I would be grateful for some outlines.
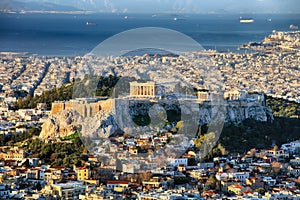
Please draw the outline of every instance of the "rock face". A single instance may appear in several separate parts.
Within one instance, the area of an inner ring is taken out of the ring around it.
[[[232,107],[228,106],[227,109],[226,123],[227,122],[236,122],[238,123],[244,120],[249,118],[258,121],[266,122],[268,119],[273,120],[273,116],[272,111],[267,107],[263,106],[259,106],[239,107]]]
[[[273,120],[274,118],[271,109],[266,106],[255,103],[237,103],[235,102],[227,103],[223,106],[212,106],[208,103],[202,103],[198,108],[198,104],[193,103],[189,104],[180,102],[180,105],[165,104],[160,108],[164,107],[165,111],[175,110],[177,113],[181,113],[181,115],[188,115],[198,117],[199,115],[199,125],[201,125],[209,123],[216,118],[220,119],[224,119],[225,122],[230,122],[239,123],[249,118],[258,121],[266,122],[268,120]],[[144,115],[148,113],[155,104],[151,103],[142,103],[134,104],[135,103],[124,104],[120,103],[115,105],[117,106],[116,110],[120,110],[123,115],[123,120],[125,115],[126,117],[131,116]]]
[[[107,138],[111,135],[118,131],[118,126],[113,116],[111,111],[100,111],[93,117],[84,117],[80,123],[82,125],[81,128],[81,132],[83,137],[91,138],[95,139],[102,138]]]
[[[150,126],[138,126],[131,120],[133,116],[149,114],[151,118],[157,113],[161,113],[162,118],[157,118],[158,120],[157,124],[159,124],[159,119],[161,122],[166,114],[164,111],[172,110],[182,114],[180,116],[188,116],[191,123],[201,125],[209,123],[215,120],[220,120],[227,122],[239,123],[246,119],[250,118],[259,121],[273,120],[273,116],[271,111],[267,106],[248,103],[242,105],[234,103],[228,103],[227,105],[219,107],[212,106],[208,104],[195,105],[189,104],[171,105],[166,105],[162,104],[156,108],[154,103],[148,102],[124,102],[115,102],[115,107],[110,110],[102,110],[92,117],[82,117],[76,110],[65,110],[55,115],[51,115],[43,125],[40,137],[44,139],[51,138],[61,138],[72,134],[76,132],[81,132],[83,137],[94,138],[92,139],[102,138],[106,138],[115,133],[121,130],[130,134],[132,132],[145,132],[154,128]],[[133,131],[130,129],[136,129]]]
[[[40,137],[44,139],[55,138],[61,138],[70,135],[74,133],[80,129],[80,127],[77,123],[78,119],[79,121],[80,116],[77,111],[70,110],[66,110],[56,115],[50,115],[48,119],[43,123],[41,134],[40,132]]]
[[[42,130],[40,134],[40,138],[45,139],[62,138],[75,133],[78,132],[82,133],[82,137],[95,138],[93,139],[102,138],[106,138],[111,135],[115,133],[118,129],[118,127],[115,121],[111,111],[101,111],[97,113],[94,117],[84,117],[75,110],[65,110],[54,115],[50,115],[48,119],[43,123]]]

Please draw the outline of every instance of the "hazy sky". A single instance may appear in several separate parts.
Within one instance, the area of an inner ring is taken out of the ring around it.
[[[154,13],[165,12],[188,13],[215,13],[213,12],[222,13],[291,13],[300,13],[300,0],[18,0],[24,2],[34,1],[41,2],[51,2],[56,3],[62,5],[67,5],[86,10],[92,10],[104,12],[133,12]]]

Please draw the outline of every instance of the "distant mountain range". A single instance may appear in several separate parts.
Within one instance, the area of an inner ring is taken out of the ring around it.
[[[23,10],[26,11],[38,10],[39,11],[75,11],[82,10],[75,7],[68,5],[62,5],[54,3],[48,2],[44,2],[32,1],[32,2],[13,0],[1,0],[0,3],[0,10],[4,10],[19,11]]]
[[[17,11],[22,10],[26,11],[31,10],[50,11],[48,10],[57,11],[85,11],[123,13],[300,13],[300,7],[299,0],[0,0],[0,10],[13,10]]]

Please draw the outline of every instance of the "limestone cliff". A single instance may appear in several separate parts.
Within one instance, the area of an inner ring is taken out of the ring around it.
[[[80,116],[77,111],[71,110],[66,110],[64,111],[54,115],[50,115],[48,119],[46,120],[42,126],[42,130],[40,134],[40,138],[47,139],[61,138],[70,135],[74,133],[80,129],[80,127],[77,122],[79,120]]]
[[[257,103],[245,102],[229,102],[222,106],[215,106],[208,103],[204,103],[199,105],[191,103],[191,104],[181,102],[179,105],[173,104],[161,104],[162,108],[163,106],[166,111],[174,110],[179,113],[199,117],[199,126],[211,122],[213,117],[224,115],[219,119],[223,119],[227,122],[231,122],[238,123],[250,118],[255,120],[265,122],[269,120],[273,120],[274,118],[271,109],[266,106]],[[133,103],[129,103],[129,109],[127,109],[128,105],[116,104],[116,106],[120,106],[119,110],[126,110],[127,114],[131,116],[139,115],[143,115],[147,114],[153,105],[153,103],[145,103],[139,104]]]
[[[43,123],[42,130],[40,134],[40,138],[45,139],[62,138],[77,132],[83,133],[82,137],[94,138],[94,139],[107,137],[115,133],[118,129],[118,127],[111,112],[112,111],[106,111],[100,110],[95,116],[91,117],[84,117],[75,110],[66,110],[49,116],[49,118]]]
[[[111,111],[106,111],[100,110],[95,116],[82,118],[83,119],[79,122],[82,126],[81,127],[81,132],[83,137],[94,138],[94,139],[101,138],[106,138],[118,131],[118,127],[113,115]]]
[[[155,103],[151,102],[121,101],[119,102],[115,101],[115,107],[110,110],[100,110],[95,116],[89,117],[82,117],[76,110],[66,110],[54,115],[50,115],[49,119],[43,124],[40,136],[42,138],[52,138],[65,137],[78,131],[82,133],[84,137],[93,138],[106,138],[120,130],[120,129],[128,133],[135,132],[130,130],[133,128],[139,132],[146,132],[155,126],[138,126],[130,119],[134,116],[140,116],[148,113],[150,117],[156,113],[162,113],[164,119],[166,115],[162,112],[172,110],[183,115],[193,116],[192,122],[201,125],[211,122],[216,119],[222,119],[226,122],[231,122],[238,123],[249,118],[259,121],[273,120],[273,116],[271,110],[266,106],[253,103],[245,103],[241,104],[234,102],[220,107],[207,104],[186,104],[182,103],[178,104],[161,104],[155,108]],[[163,119],[157,119],[159,125],[159,120],[163,121]],[[155,110],[150,110],[154,108]]]

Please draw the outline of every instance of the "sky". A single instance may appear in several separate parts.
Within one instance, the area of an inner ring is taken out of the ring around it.
[[[79,9],[96,11],[101,12],[137,13],[300,13],[300,4],[299,0],[17,0],[15,1],[28,2],[42,2],[55,3],[61,5],[71,6]]]

